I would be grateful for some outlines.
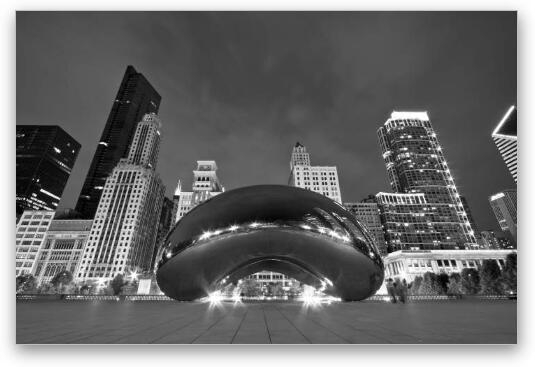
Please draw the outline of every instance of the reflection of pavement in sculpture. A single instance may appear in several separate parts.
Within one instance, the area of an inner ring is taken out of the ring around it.
[[[264,270],[283,273],[305,284],[324,289],[325,293],[347,300],[361,300],[375,293],[383,281],[383,263],[368,231],[354,217],[339,204],[324,196],[307,190],[288,186],[264,185],[241,188],[226,192],[199,205],[181,219],[168,236],[162,258],[158,265],[157,280],[161,290],[167,295],[178,300],[192,300],[204,297],[248,275]]]

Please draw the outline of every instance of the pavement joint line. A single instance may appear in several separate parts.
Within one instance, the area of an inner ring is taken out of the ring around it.
[[[312,318],[310,318],[310,320],[333,334],[343,340],[347,343],[351,344],[352,343],[350,340],[343,336],[335,332],[329,328],[322,324],[316,320]]]
[[[304,333],[298,328],[296,326],[290,319],[288,319],[276,305],[275,308],[291,325],[304,337],[304,338],[309,344],[313,344],[310,339],[306,337]]]
[[[198,317],[183,325],[176,329],[149,342],[147,343],[152,344],[153,344],[162,339],[170,335],[175,333],[184,328],[187,327],[195,322],[196,322],[202,319],[204,315],[202,315]]]
[[[380,336],[374,333],[370,333],[369,330],[365,329],[360,329],[354,326],[350,323],[345,322],[341,322],[339,318],[335,316],[332,318],[334,319],[338,322],[343,325],[345,325],[358,332],[360,332],[368,335],[374,338],[386,341],[388,343],[393,343],[390,339]]]
[[[239,324],[234,334],[231,339],[230,344],[234,344],[233,343],[238,333],[241,328],[242,325],[249,311],[249,308],[247,308],[247,309],[242,318],[242,319]]]
[[[317,321],[313,318],[312,317],[308,317],[308,312],[307,315],[307,320],[310,320],[321,327],[339,338],[343,340],[347,343],[351,343],[351,341],[333,331],[327,327],[323,325]],[[282,313],[283,313],[281,309],[280,311]]]
[[[142,332],[153,329],[163,324],[164,324],[175,321],[181,318],[183,318],[183,315],[177,317],[170,320],[166,320],[159,323],[153,324],[147,327],[137,331],[120,337],[109,342],[109,344],[113,344],[122,339],[124,339]],[[98,335],[98,333],[90,336],[91,337],[97,335]],[[114,328],[110,330],[113,330],[117,328]],[[79,339],[75,341],[79,341],[81,339]],[[84,339],[86,338],[82,338],[82,340]]]
[[[224,316],[220,317],[217,321],[210,325],[207,329],[203,331],[192,340],[189,344],[193,344],[197,340],[204,335],[213,327],[217,324],[224,319],[229,316],[230,313],[226,313]]]
[[[270,344],[274,344],[272,342],[271,335],[267,321],[265,312],[264,307],[264,305],[262,305],[262,309],[264,321],[266,329],[268,334],[269,342]]]

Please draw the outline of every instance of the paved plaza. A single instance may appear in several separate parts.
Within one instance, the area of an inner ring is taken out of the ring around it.
[[[416,344],[439,343],[516,343],[516,301],[459,300],[455,301],[419,302],[404,304],[373,302],[338,303],[306,308],[300,303],[252,303],[242,304],[222,303],[215,307],[205,303],[151,302],[130,302],[26,301],[17,301],[17,325],[16,342],[25,344],[74,343],[78,344],[101,343],[144,344],[148,343],[167,344],[185,343],[252,344],[276,343],[280,344],[343,343],[387,344],[392,343]]]

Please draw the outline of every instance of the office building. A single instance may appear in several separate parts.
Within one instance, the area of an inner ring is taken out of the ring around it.
[[[342,200],[337,171],[336,166],[312,166],[309,154],[306,150],[306,147],[297,142],[294,147],[292,152],[290,164],[291,173],[289,180],[289,185],[306,189],[319,193],[341,204]]]
[[[24,210],[55,210],[57,207],[73,168],[80,149],[80,144],[61,128],[57,126],[41,125],[16,125],[16,214],[18,219]]]
[[[377,197],[385,233],[385,237],[389,251],[408,249],[436,249],[477,248],[476,238],[442,149],[426,112],[393,112],[390,117],[378,131],[379,142],[387,169],[388,177],[394,193],[379,193]]]
[[[481,267],[483,260],[495,260],[501,270],[505,266],[507,255],[516,250],[423,250],[413,251],[401,250],[390,253],[384,258],[385,272],[385,279],[391,278],[400,280],[404,279],[410,283],[418,276],[422,277],[426,272],[430,272],[438,274],[445,273],[449,275],[453,273],[461,273],[463,269],[468,268],[478,269]]]
[[[515,182],[517,182],[517,111],[515,106],[511,106],[496,127],[492,133],[492,137],[503,159]]]
[[[349,211],[354,214],[357,219],[360,223],[364,224],[374,240],[375,244],[382,256],[386,256],[387,251],[383,228],[380,217],[380,211],[376,202],[360,202],[358,203],[343,203],[344,207]]]
[[[482,247],[486,249],[511,249],[516,248],[516,244],[513,238],[509,232],[488,230],[486,231],[481,231],[481,235]]]
[[[16,276],[32,273],[38,253],[45,238],[46,233],[53,219],[54,215],[54,211],[32,210],[26,210],[21,215],[16,227]]]
[[[504,191],[497,193],[489,198],[489,201],[496,218],[502,231],[509,232],[516,243],[517,239],[517,194],[516,190],[504,190]]]
[[[94,216],[107,179],[122,158],[126,158],[137,124],[145,114],[158,112],[161,97],[144,76],[136,71],[133,66],[128,66],[122,80],[103,131],[99,141],[77,203],[76,210],[84,215],[87,219],[95,217]]]
[[[84,281],[106,281],[112,279],[118,274],[126,274],[130,271],[149,271],[156,241],[158,226],[165,189],[159,176],[155,171],[159,148],[161,123],[156,114],[152,113],[144,116],[137,126],[127,158],[122,159],[105,182],[89,237],[75,278]]]
[[[175,211],[174,213],[175,206],[173,200],[166,197],[164,197],[162,204],[161,214],[158,223],[158,228],[156,240],[156,245],[153,252],[151,263],[153,267],[151,270],[155,270],[155,265],[158,258],[157,254],[158,255],[163,247],[165,239],[175,223]]]
[[[182,191],[180,179],[174,194],[174,200],[176,208],[175,223],[179,221],[183,216],[196,206],[205,201],[225,191],[224,188],[221,184],[217,176],[217,165],[215,161],[211,160],[204,161],[197,161],[197,167],[193,172],[193,178],[192,191]]]
[[[79,265],[85,245],[89,235],[93,220],[73,219],[56,219],[57,215],[49,226],[44,240],[37,257],[36,263],[32,272],[36,279],[38,284],[48,283],[59,273],[63,271],[68,271],[74,276]]]

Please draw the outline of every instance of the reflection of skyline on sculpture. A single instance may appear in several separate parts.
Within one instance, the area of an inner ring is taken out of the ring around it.
[[[165,124],[160,163],[168,197],[181,177],[187,187],[193,164],[197,159],[216,159],[227,189],[262,183],[283,184],[287,182],[287,155],[296,140],[313,150],[316,164],[338,165],[342,195],[349,201],[357,201],[388,186],[375,138],[375,131],[392,109],[427,110],[440,137],[462,194],[468,198],[480,229],[497,228],[487,200],[487,196],[514,185],[488,135],[516,98],[515,17],[513,13],[433,13],[419,14],[336,13],[281,14],[276,27],[273,14],[124,13],[114,14],[53,13],[45,14],[19,13],[17,21],[17,123],[59,123],[83,145],[60,207],[73,207],[126,64],[132,64],[143,72],[163,97],[160,113]],[[90,35],[86,31],[97,20],[101,26]],[[472,103],[474,94],[478,96],[478,104]],[[92,96],[89,105],[83,96]],[[95,45],[91,51],[85,44]]]
[[[321,195],[307,190],[278,185],[261,185],[232,190],[214,197],[195,207],[179,221],[167,238],[167,243],[157,268],[157,277],[160,288],[166,295],[179,300],[191,300],[209,296],[231,283],[237,284],[239,280],[260,271],[273,271],[281,273],[333,296],[346,300],[361,300],[375,293],[382,283],[383,275],[383,265],[379,251],[367,229],[350,213],[339,204]]]

